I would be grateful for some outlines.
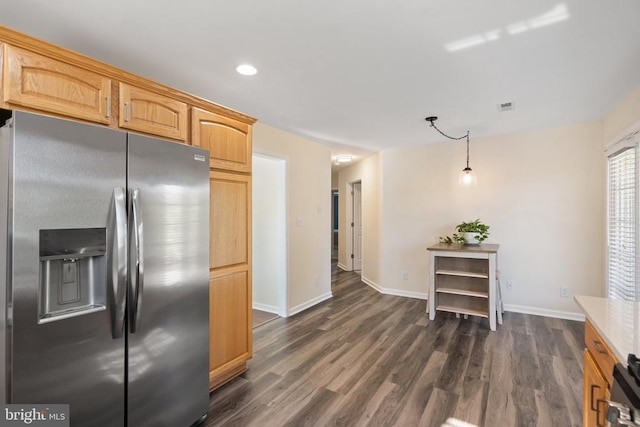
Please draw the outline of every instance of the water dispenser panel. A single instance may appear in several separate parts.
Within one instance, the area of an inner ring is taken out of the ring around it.
[[[38,323],[44,323],[90,313],[106,309],[106,272],[105,268],[106,236],[106,228],[90,228],[88,229],[66,229],[40,230],[40,277]]]

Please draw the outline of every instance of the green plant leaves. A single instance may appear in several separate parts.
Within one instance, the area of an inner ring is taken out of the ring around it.
[[[472,221],[467,222],[463,222],[459,224],[455,227],[456,233],[451,236],[439,237],[441,243],[465,243],[464,234],[468,232],[478,233],[480,234],[474,238],[480,243],[487,239],[490,233],[488,231],[490,227],[479,220],[481,219],[477,219]]]

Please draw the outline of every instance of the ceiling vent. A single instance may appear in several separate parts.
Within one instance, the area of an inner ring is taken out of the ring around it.
[[[502,103],[498,104],[498,112],[503,112],[510,111],[514,110],[514,106],[513,102],[504,102],[506,103]]]

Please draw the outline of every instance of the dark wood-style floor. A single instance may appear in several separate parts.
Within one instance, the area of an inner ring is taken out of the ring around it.
[[[276,314],[259,310],[253,308],[252,313],[252,327],[255,328],[275,319],[275,318],[280,317]]]
[[[583,323],[508,312],[504,314],[504,324],[495,332],[489,332],[487,320],[479,318],[459,319],[446,313],[438,313],[434,321],[429,321],[425,309],[425,301],[379,294],[361,282],[358,275],[337,270],[334,265],[332,281],[333,298],[293,317],[276,319],[254,330],[254,356],[249,365],[250,370],[212,393],[206,426],[359,426],[440,426],[449,416],[484,427],[539,426],[581,426]]]

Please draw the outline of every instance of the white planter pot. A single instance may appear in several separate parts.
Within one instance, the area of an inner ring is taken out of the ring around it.
[[[480,243],[477,239],[480,235],[480,233],[476,232],[467,232],[463,233],[465,241],[465,244],[480,244]]]

